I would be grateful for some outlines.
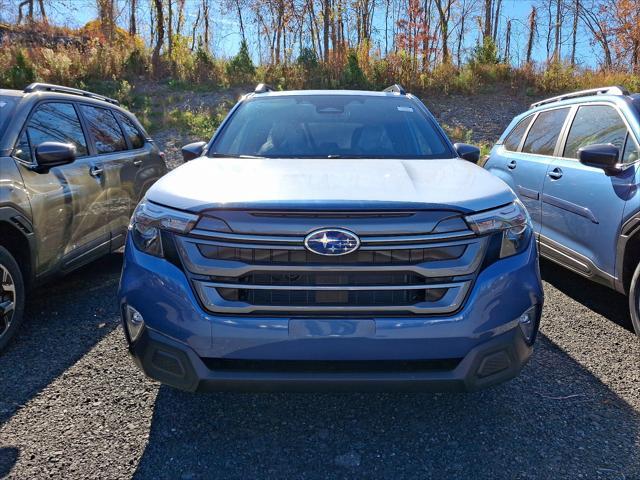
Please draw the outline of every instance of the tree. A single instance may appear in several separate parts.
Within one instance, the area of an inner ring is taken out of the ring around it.
[[[451,10],[454,0],[435,0],[435,2],[439,16],[439,27],[441,36],[442,54],[442,63],[446,64],[450,63],[450,58],[448,42],[449,36],[449,23],[451,15]]]
[[[612,33],[614,37],[613,47],[618,57],[628,62],[635,73],[640,73],[640,0],[618,0],[613,10],[613,21]]]
[[[152,63],[155,75],[157,75],[159,71],[159,66],[160,52],[164,44],[165,26],[163,0],[153,0],[156,17],[156,23],[155,27],[156,33],[156,40],[152,54]]]

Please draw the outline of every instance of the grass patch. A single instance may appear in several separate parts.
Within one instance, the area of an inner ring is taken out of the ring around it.
[[[228,102],[223,102],[211,110],[204,109],[197,111],[191,111],[175,108],[166,113],[163,125],[169,128],[174,128],[183,133],[191,135],[197,138],[206,139],[210,138],[223,120],[232,106]]]

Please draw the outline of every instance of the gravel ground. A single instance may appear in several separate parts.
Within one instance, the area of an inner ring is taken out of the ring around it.
[[[145,379],[128,358],[115,300],[122,257],[114,254],[32,293],[22,332],[0,360],[0,478],[20,479],[79,478],[201,479],[288,478],[359,478],[640,479],[640,342],[631,331],[625,297],[546,262],[541,262],[546,296],[541,333],[532,360],[518,378],[506,384],[478,393],[456,394],[186,394]],[[470,129],[477,120],[472,106],[455,118],[451,105],[439,107],[435,100],[430,107],[442,118],[448,116]],[[503,116],[499,131],[520,106],[497,108]],[[495,131],[478,132],[479,137],[495,138]],[[168,132],[161,142],[172,141]]]

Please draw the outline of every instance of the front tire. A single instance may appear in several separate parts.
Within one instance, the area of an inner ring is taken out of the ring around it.
[[[9,251],[0,246],[0,353],[5,348],[16,333],[23,319],[25,296],[25,288],[22,273],[18,264]]]
[[[629,293],[629,306],[631,321],[635,332],[640,338],[640,262],[634,272],[631,283]]]

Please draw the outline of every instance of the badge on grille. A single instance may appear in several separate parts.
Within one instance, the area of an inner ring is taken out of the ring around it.
[[[310,233],[305,239],[305,247],[312,252],[321,255],[334,256],[345,255],[353,252],[359,248],[360,244],[360,240],[357,235],[349,231],[341,229],[321,229]]]

